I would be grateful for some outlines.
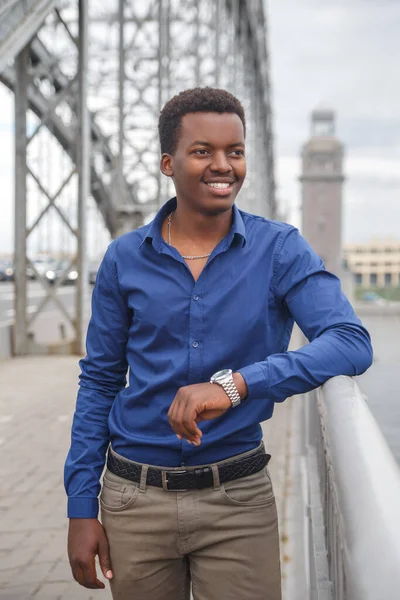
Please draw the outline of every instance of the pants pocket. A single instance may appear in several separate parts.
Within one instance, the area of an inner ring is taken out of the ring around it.
[[[106,470],[105,474],[104,474],[102,487],[99,499],[102,508],[107,511],[117,512],[125,509],[132,505],[138,496],[139,490],[138,484],[124,479]]]
[[[230,503],[238,506],[261,507],[274,503],[274,495],[271,481],[267,467],[258,472],[249,476],[226,482],[221,485],[220,491],[224,499]]]

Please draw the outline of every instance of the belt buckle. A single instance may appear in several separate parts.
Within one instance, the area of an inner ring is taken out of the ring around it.
[[[168,486],[169,481],[168,479],[168,475],[171,474],[180,474],[187,473],[187,470],[179,470],[177,471],[162,471],[161,474],[162,483],[162,487],[165,491],[178,492],[188,491],[187,488],[177,489],[170,489]]]

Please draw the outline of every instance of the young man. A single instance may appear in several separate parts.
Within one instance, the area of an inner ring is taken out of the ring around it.
[[[341,292],[339,279],[325,270],[322,262],[294,227],[242,212],[233,204],[246,176],[245,119],[242,106],[235,97],[223,90],[199,88],[185,91],[168,102],[160,115],[161,171],[174,182],[177,196],[166,203],[151,223],[112,242],[104,257],[93,293],[92,314],[87,337],[87,356],[80,363],[82,373],[72,429],[72,442],[64,470],[70,520],[68,550],[74,579],[87,588],[104,588],[96,574],[95,558],[98,554],[102,573],[110,580],[114,600],[188,600],[190,579],[195,600],[279,600],[281,596],[277,515],[259,423],[272,417],[274,402],[313,389],[337,374],[359,375],[371,365],[372,353],[369,336]],[[295,319],[311,343],[295,352],[286,351]],[[97,519],[101,476],[109,443],[107,464],[100,496],[101,522]]]

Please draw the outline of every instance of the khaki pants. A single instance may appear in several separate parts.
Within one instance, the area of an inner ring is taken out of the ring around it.
[[[214,466],[214,487],[182,492],[165,491],[161,488],[145,485],[147,466],[143,465],[141,484],[135,484],[106,470],[100,499],[101,517],[109,541],[113,574],[111,588],[114,600],[189,600],[191,583],[194,600],[281,600],[281,592],[278,527],[275,500],[267,467],[255,474],[222,484],[218,480],[218,472]],[[239,456],[251,455],[252,451]]]

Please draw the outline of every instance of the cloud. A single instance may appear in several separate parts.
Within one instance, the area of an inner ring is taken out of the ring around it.
[[[400,71],[398,67],[398,24],[400,20],[400,2],[389,0],[307,0],[276,0],[270,3],[270,43],[277,157],[277,174],[279,194],[291,207],[290,214],[296,226],[299,222],[300,189],[297,180],[300,167],[299,155],[302,145],[310,135],[310,112],[319,105],[329,106],[336,111],[336,135],[345,145],[345,171],[347,178],[344,196],[344,237],[346,241],[368,239],[374,235],[393,235],[400,220],[400,204],[398,200],[400,184],[400,145],[399,141],[400,121]]]
[[[297,179],[300,167],[299,156],[301,147],[310,134],[309,114],[319,104],[330,105],[337,113],[336,131],[346,148],[345,172],[347,177],[344,196],[344,238],[348,241],[355,239],[368,239],[378,231],[380,235],[392,235],[400,221],[399,184],[400,145],[398,140],[400,128],[400,71],[398,67],[400,7],[399,0],[272,0],[269,4],[269,45],[271,57],[274,120],[276,139],[278,194],[294,223],[299,224],[300,187]],[[0,84],[0,187],[1,193],[0,252],[10,248],[13,231],[13,94]]]

